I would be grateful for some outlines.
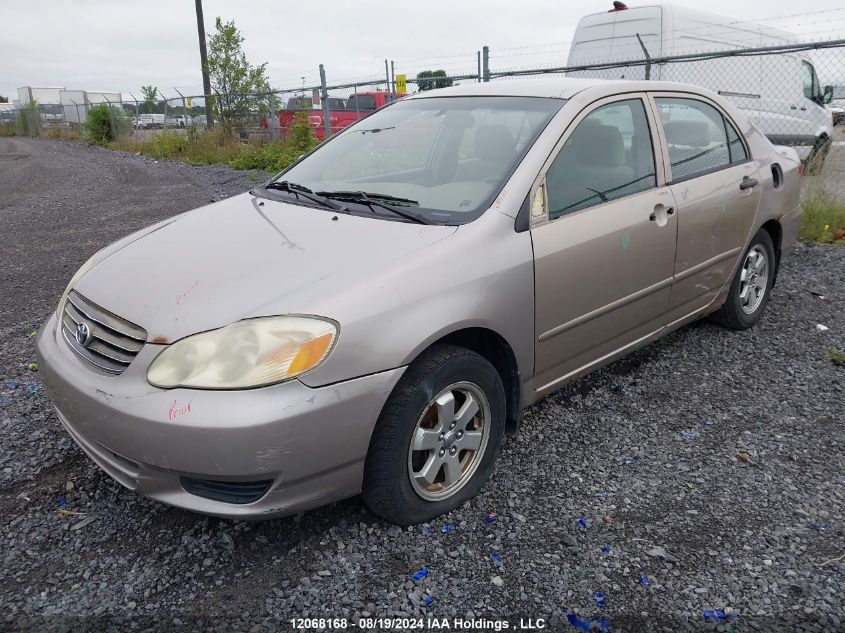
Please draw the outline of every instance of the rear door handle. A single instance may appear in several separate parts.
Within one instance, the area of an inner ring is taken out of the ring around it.
[[[757,179],[745,177],[742,181],[740,185],[741,190],[751,189],[759,184]]]

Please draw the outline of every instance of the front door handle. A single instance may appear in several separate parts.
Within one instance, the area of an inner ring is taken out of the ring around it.
[[[752,178],[744,177],[740,185],[740,189],[743,190],[751,189],[759,184],[757,179]]]

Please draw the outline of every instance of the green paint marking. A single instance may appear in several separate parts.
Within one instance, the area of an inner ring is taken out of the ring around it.
[[[630,245],[630,237],[628,233],[626,233],[622,240],[622,244],[623,250],[627,251]]]

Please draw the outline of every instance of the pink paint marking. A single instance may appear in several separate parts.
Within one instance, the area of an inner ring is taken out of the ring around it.
[[[199,281],[195,281],[194,284],[182,293],[177,296],[176,301],[177,305],[196,289],[199,284]]]
[[[497,198],[493,206],[497,209],[499,209],[508,197],[508,193],[507,189],[504,189]]]
[[[191,405],[192,401],[188,401],[188,403],[180,406],[175,399],[171,404],[168,413],[169,420],[173,420],[177,417],[185,415],[191,413]]]

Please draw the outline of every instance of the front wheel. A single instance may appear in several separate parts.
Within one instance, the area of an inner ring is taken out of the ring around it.
[[[760,320],[767,304],[774,279],[776,262],[773,243],[769,234],[765,229],[760,229],[751,241],[740,263],[725,303],[713,316],[715,321],[726,327],[738,330],[747,329],[753,326]]]
[[[373,512],[396,524],[411,525],[425,521],[455,509],[474,496],[490,475],[503,437],[505,424],[505,392],[497,371],[486,359],[472,351],[452,345],[442,345],[430,349],[410,366],[387,401],[374,430],[366,460],[362,497]]]

